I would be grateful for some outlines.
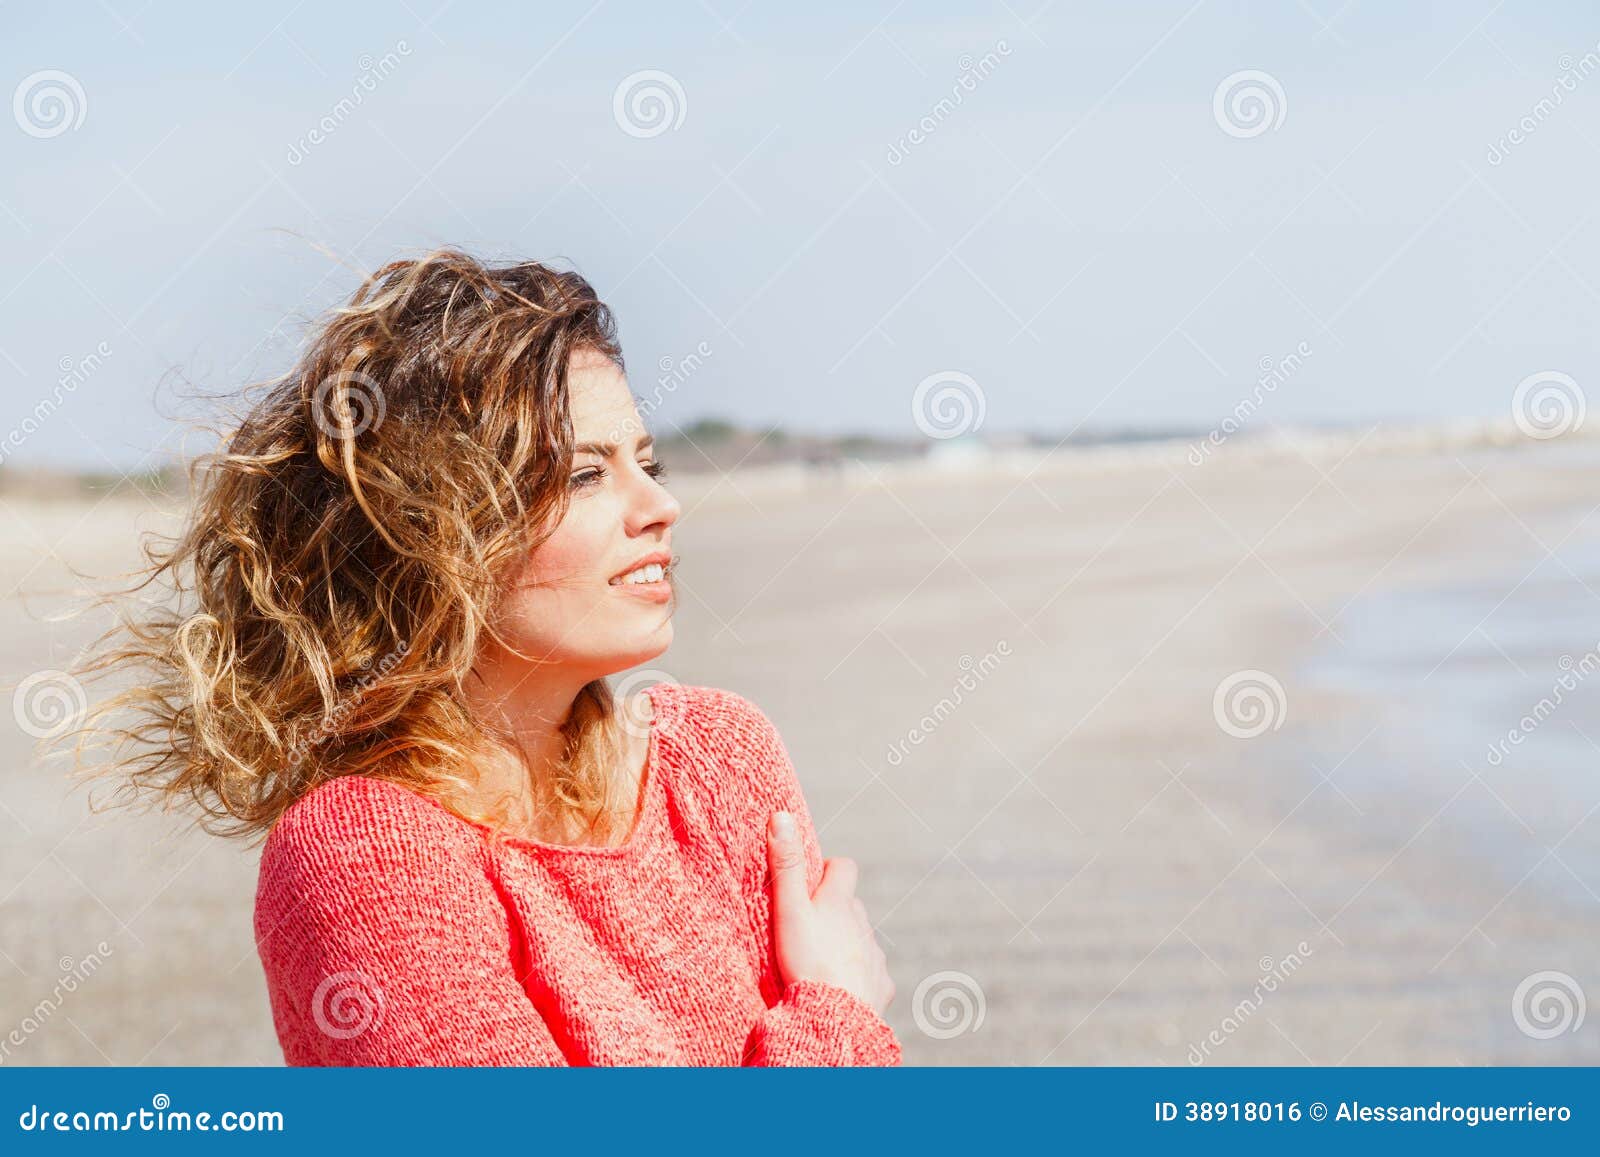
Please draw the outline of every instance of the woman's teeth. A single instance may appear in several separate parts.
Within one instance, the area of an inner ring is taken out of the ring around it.
[[[620,584],[638,584],[662,581],[666,569],[660,564],[649,564],[625,575],[616,582]]]

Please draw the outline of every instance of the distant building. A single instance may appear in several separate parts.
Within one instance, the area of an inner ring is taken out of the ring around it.
[[[992,449],[975,434],[966,434],[933,442],[927,451],[926,460],[929,464],[943,468],[960,468],[985,462],[992,457]]]

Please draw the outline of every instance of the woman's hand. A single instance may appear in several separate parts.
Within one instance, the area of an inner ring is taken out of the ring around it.
[[[882,1014],[894,997],[895,989],[863,902],[855,896],[857,865],[849,858],[825,859],[822,878],[814,894],[807,887],[805,853],[791,813],[775,812],[768,822],[769,861],[773,884],[771,923],[779,971],[785,984],[802,978],[830,983],[850,991]]]

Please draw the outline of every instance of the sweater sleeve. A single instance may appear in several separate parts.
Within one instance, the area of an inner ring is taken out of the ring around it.
[[[404,800],[392,784],[334,782],[311,793],[277,823],[263,852],[254,930],[285,1061],[292,1065],[403,1066],[566,1065],[565,1056],[514,971],[510,921],[485,867],[487,852],[440,820],[446,817],[425,800]]]
[[[741,750],[735,761],[751,788],[753,807],[745,816],[739,845],[734,846],[753,935],[752,947],[760,962],[760,986],[767,1009],[746,1041],[745,1066],[893,1066],[901,1063],[901,1048],[891,1027],[871,1005],[840,985],[804,978],[783,985],[771,932],[771,886],[766,837],[766,820],[774,810],[788,810],[795,816],[805,853],[808,887],[814,890],[821,880],[823,861],[820,843],[791,760],[774,725],[756,705],[734,695],[738,709],[734,729]]]

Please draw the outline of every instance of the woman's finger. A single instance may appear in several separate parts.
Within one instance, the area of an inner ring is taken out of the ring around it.
[[[791,813],[780,811],[772,814],[768,829],[769,864],[772,878],[774,917],[780,912],[798,910],[811,899],[806,878],[806,860],[794,819]]]

